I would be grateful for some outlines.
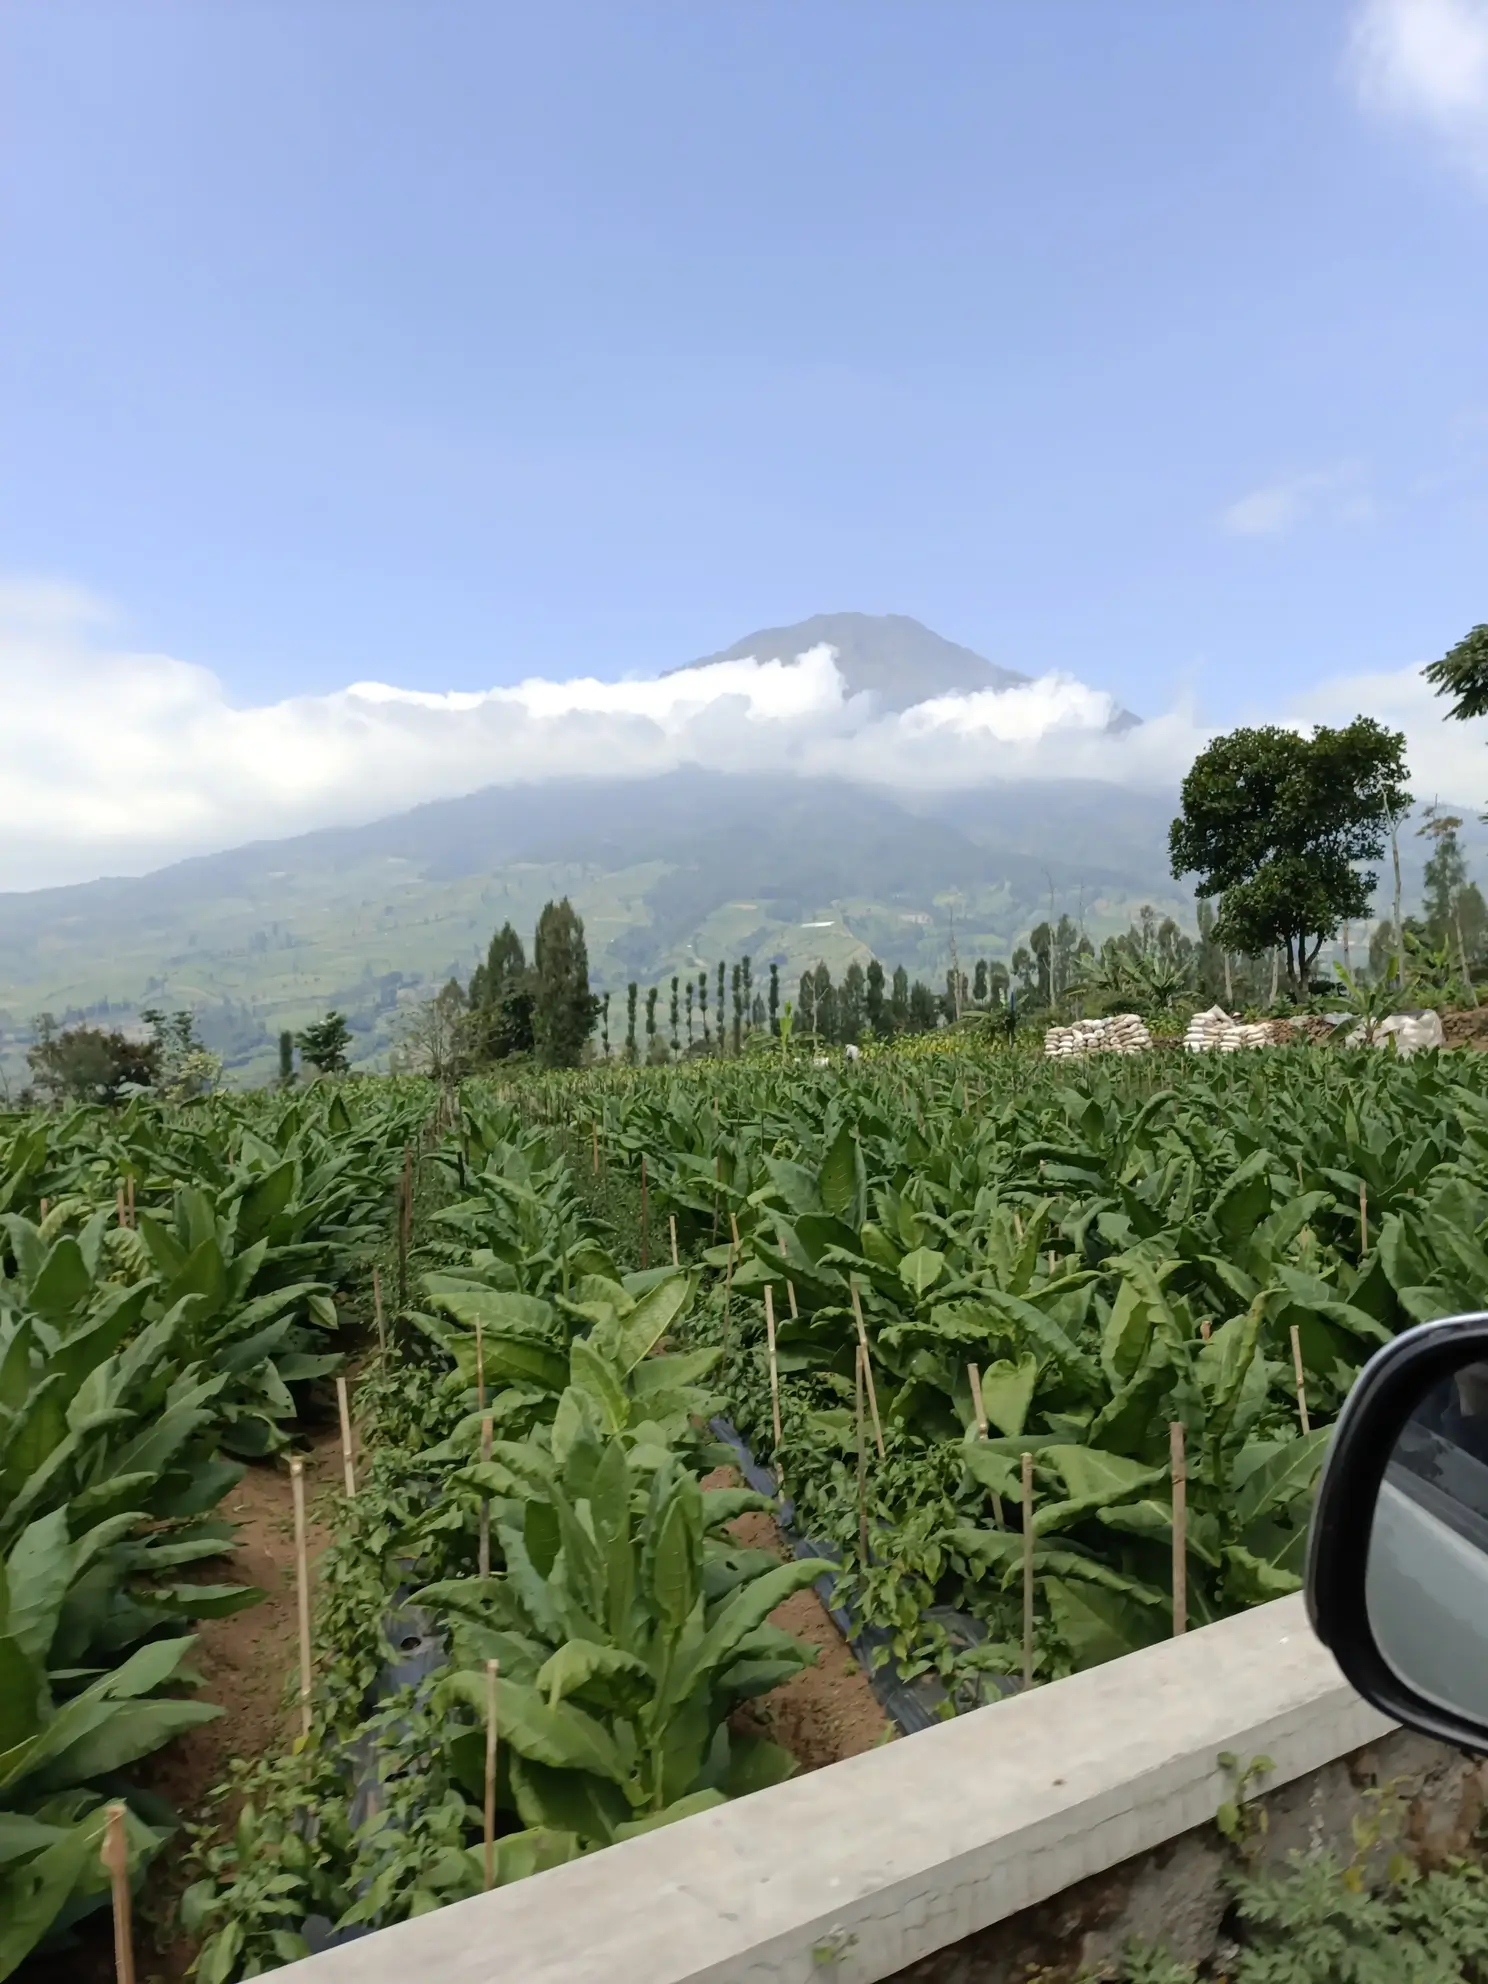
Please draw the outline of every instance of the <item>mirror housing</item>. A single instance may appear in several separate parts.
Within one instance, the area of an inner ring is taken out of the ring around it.
[[[1362,1371],[1339,1416],[1316,1494],[1305,1583],[1308,1613],[1314,1629],[1356,1691],[1394,1720],[1462,1749],[1488,1754],[1488,1312],[1447,1318],[1412,1328],[1378,1351]]]

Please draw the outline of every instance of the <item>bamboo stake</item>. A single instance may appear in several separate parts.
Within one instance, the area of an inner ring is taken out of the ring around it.
[[[727,1259],[724,1315],[723,1324],[725,1358],[731,1347],[731,1289],[734,1264],[734,1253],[731,1247]]]
[[[885,1458],[885,1448],[866,1332],[860,1301],[856,1277],[850,1277],[850,1293],[859,1341],[863,1354],[868,1395],[874,1426],[878,1455],[881,1461]]]
[[[640,1173],[641,1195],[641,1265],[644,1272],[648,1265],[648,1190],[646,1157],[644,1152],[641,1156]]]
[[[299,1694],[303,1737],[308,1740],[312,1728],[311,1705],[312,1682],[311,1623],[303,1460],[297,1457],[290,1462],[294,1517],[300,1668]]]
[[[484,1811],[484,1888],[488,1891],[495,1885],[495,1808],[497,1764],[499,1661],[490,1658],[486,1663],[486,1725]]]
[[[1367,1186],[1361,1182],[1359,1190],[1359,1199],[1361,1242],[1361,1257],[1368,1251],[1368,1242]]]
[[[490,1576],[490,1521],[489,1498],[483,1497],[481,1503],[479,1525],[478,1569],[481,1579]],[[493,1419],[488,1413],[482,1422],[480,1455],[483,1463],[489,1463],[492,1457],[493,1431]]]
[[[676,1222],[675,1214],[670,1214],[669,1219],[669,1225],[672,1263],[674,1268],[680,1267]]]
[[[738,1253],[742,1254],[742,1244],[739,1232],[736,1215],[731,1211],[729,1215],[732,1248]]]
[[[1211,1340],[1211,1321],[1207,1318],[1201,1319],[1200,1328],[1201,1337],[1205,1343]]]
[[[1299,1415],[1304,1435],[1310,1433],[1310,1423],[1305,1394],[1304,1372],[1301,1353],[1299,1330],[1297,1325],[1292,1325],[1290,1332]]]
[[[476,1372],[477,1406],[479,1411],[484,1411],[486,1400],[483,1342],[483,1325],[481,1319],[477,1318],[475,1331],[476,1345]]]
[[[125,1826],[126,1806],[116,1803],[108,1807],[100,1857],[110,1877],[114,1934],[116,1984],[134,1984],[135,1974],[132,1938],[132,1900],[128,1876],[128,1848]]]
[[[43,1223],[46,1219],[49,1211],[49,1200],[44,1197],[40,1200],[40,1216]]]
[[[1032,1687],[1033,1672],[1034,1581],[1033,1570],[1033,1455],[1026,1450],[1021,1457],[1023,1548],[1023,1683],[1025,1690]]]
[[[1186,1489],[1187,1485],[1185,1435],[1182,1423],[1175,1421],[1170,1426],[1171,1491],[1172,1495],[1172,1567],[1173,1635],[1186,1633]]]
[[[385,1363],[387,1347],[379,1268],[374,1265],[372,1274],[373,1284],[375,1325],[378,1339],[380,1359]]]
[[[859,1529],[860,1563],[865,1575],[869,1565],[869,1548],[866,1497],[867,1444],[865,1412],[865,1361],[862,1346],[858,1344],[855,1355],[857,1452],[857,1489]]]
[[[336,1382],[343,1460],[345,1491],[349,1499],[356,1494],[352,1435],[347,1382],[344,1376],[337,1376]]]
[[[771,1388],[774,1447],[777,1455],[782,1444],[782,1433],[778,1365],[777,1361],[772,1286],[767,1282],[764,1291],[767,1331],[767,1343]]]
[[[798,1318],[797,1301],[793,1281],[787,1278],[786,1285],[790,1309],[790,1313],[793,1320]],[[782,1260],[788,1259],[784,1236],[780,1235],[779,1249]]]
[[[979,1369],[973,1361],[967,1367],[978,1437],[984,1440],[988,1437],[988,1424],[984,1408]]]
[[[988,1436],[988,1426],[981,1387],[979,1370],[975,1363],[969,1363],[967,1367],[971,1388],[974,1410],[979,1438],[985,1440]],[[995,1521],[999,1529],[1004,1528],[1004,1513],[1000,1495],[993,1490],[992,1501]]]

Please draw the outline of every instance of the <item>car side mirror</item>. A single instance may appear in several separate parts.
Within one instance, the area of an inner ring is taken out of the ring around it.
[[[1316,1497],[1306,1578],[1307,1607],[1314,1629],[1357,1692],[1395,1720],[1464,1749],[1488,1753],[1488,1313],[1435,1321],[1406,1331],[1374,1355],[1357,1380],[1338,1419]]]

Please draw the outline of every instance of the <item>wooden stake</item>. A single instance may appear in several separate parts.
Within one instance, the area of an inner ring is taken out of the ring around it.
[[[356,1493],[352,1437],[347,1380],[343,1374],[337,1377],[336,1381],[343,1459],[345,1490],[348,1497],[354,1497]]]
[[[43,1223],[48,1216],[49,1208],[49,1200],[44,1197],[40,1201],[40,1218]]]
[[[1200,1328],[1201,1338],[1205,1343],[1211,1340],[1211,1321],[1207,1318],[1201,1319]]]
[[[648,1193],[646,1156],[643,1152],[641,1156],[640,1172],[641,1194],[641,1265],[644,1272],[648,1265]]]
[[[478,1568],[481,1579],[490,1576],[490,1519],[489,1498],[483,1497],[481,1502],[479,1524]],[[493,1420],[489,1414],[484,1417],[482,1424],[480,1453],[482,1462],[489,1463],[492,1457],[493,1435]]]
[[[857,1490],[859,1525],[860,1565],[865,1575],[869,1566],[869,1544],[866,1499],[867,1457],[867,1444],[865,1410],[865,1355],[860,1343],[855,1351],[857,1454]]]
[[[311,1622],[303,1461],[296,1456],[290,1466],[293,1497],[300,1663],[300,1704],[303,1736],[308,1739],[311,1733],[312,1660],[311,1647]]]
[[[885,1459],[885,1448],[867,1339],[856,1278],[850,1276],[850,1295],[859,1341],[863,1355],[868,1396],[874,1425],[877,1449],[880,1460]]]
[[[479,1411],[484,1411],[486,1402],[483,1344],[483,1322],[477,1317],[475,1331],[476,1353],[476,1372],[477,1406]]]
[[[128,1876],[128,1847],[125,1826],[126,1806],[116,1803],[108,1807],[100,1857],[110,1876],[114,1933],[116,1984],[134,1984],[135,1974],[132,1938],[132,1901]]]
[[[1023,1236],[1023,1226],[1019,1215],[1015,1209],[1013,1215],[1013,1223],[1017,1240],[1021,1243]]]
[[[771,1388],[774,1447],[777,1455],[782,1444],[782,1433],[779,1382],[772,1289],[770,1284],[766,1283],[764,1293],[767,1330],[767,1343]]]
[[[1170,1424],[1170,1451],[1172,1507],[1172,1578],[1173,1632],[1174,1636],[1186,1633],[1186,1459],[1184,1426],[1176,1421]]]
[[[495,1885],[495,1808],[497,1767],[499,1662],[493,1658],[486,1662],[486,1729],[484,1807],[484,1887],[488,1891]]]
[[[988,1424],[985,1413],[978,1366],[972,1361],[967,1367],[978,1437],[984,1440],[988,1437]]]
[[[975,1416],[979,1438],[985,1440],[988,1436],[988,1422],[986,1417],[978,1367],[970,1362],[967,1367],[971,1388]],[[995,1521],[999,1529],[1005,1528],[1003,1507],[999,1493],[993,1490],[992,1501]]]
[[[680,1267],[676,1222],[675,1214],[669,1214],[669,1225],[672,1263],[674,1268]]]
[[[380,1359],[385,1363],[387,1347],[379,1268],[374,1265],[372,1273],[373,1285],[375,1325],[378,1339]]]
[[[1304,1436],[1310,1432],[1310,1424],[1305,1393],[1304,1372],[1301,1353],[1299,1330],[1297,1325],[1292,1325],[1290,1331],[1299,1415]]]
[[[734,1266],[734,1251],[730,1248],[727,1260],[724,1319],[723,1325],[724,1337],[724,1351],[726,1357],[731,1347],[731,1289]]]
[[[1367,1186],[1361,1182],[1359,1192],[1360,1225],[1361,1239],[1361,1257],[1368,1251],[1368,1241]]]
[[[729,1216],[732,1246],[736,1253],[742,1255],[742,1245],[737,1223],[736,1215],[731,1211]]]
[[[1026,1450],[1021,1457],[1023,1549],[1023,1682],[1025,1690],[1031,1688],[1033,1676],[1034,1583],[1033,1564],[1034,1535],[1033,1530],[1033,1455]]]

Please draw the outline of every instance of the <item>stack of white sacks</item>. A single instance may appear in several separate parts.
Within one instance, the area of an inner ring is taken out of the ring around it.
[[[1122,1014],[1100,1019],[1084,1019],[1067,1026],[1052,1026],[1046,1030],[1045,1055],[1052,1058],[1081,1056],[1097,1052],[1136,1054],[1152,1046],[1151,1037],[1145,1024],[1137,1014]]]
[[[1234,1052],[1242,1048],[1268,1046],[1276,1043],[1276,1033],[1271,1022],[1243,1023],[1232,1018],[1217,1004],[1208,1011],[1194,1014],[1190,1022],[1183,1041],[1184,1048],[1191,1052],[1209,1051]]]

